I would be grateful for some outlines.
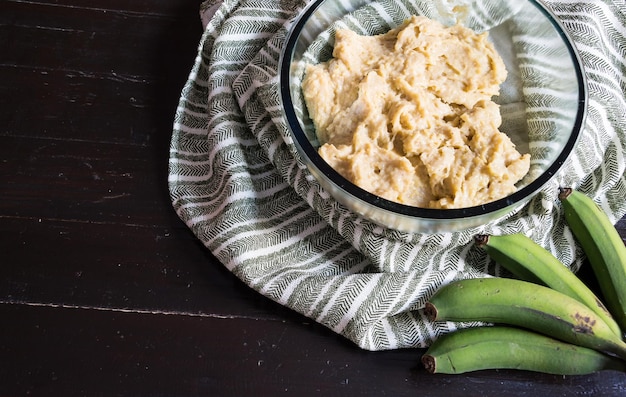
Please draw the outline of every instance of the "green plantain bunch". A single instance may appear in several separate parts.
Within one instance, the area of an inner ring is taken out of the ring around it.
[[[480,322],[493,325],[465,328],[442,336],[433,343],[422,357],[422,362],[429,372],[454,374],[485,369],[517,369],[563,375],[580,375],[608,369],[626,371],[626,343],[623,338],[626,327],[626,246],[606,214],[591,198],[580,192],[568,188],[561,190],[559,197],[564,209],[566,222],[586,255],[596,278],[605,304],[574,273],[547,250],[523,234],[476,236],[475,243],[484,249],[491,258],[510,271],[516,278],[495,277],[460,280],[440,288],[425,305],[424,314],[433,321]]]

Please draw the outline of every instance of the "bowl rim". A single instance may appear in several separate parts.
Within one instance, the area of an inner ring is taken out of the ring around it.
[[[299,151],[303,152],[315,168],[326,177],[329,182],[349,195],[381,210],[402,216],[418,219],[429,219],[454,220],[480,217],[490,213],[497,213],[509,207],[523,202],[536,194],[557,174],[573,152],[582,132],[586,116],[588,103],[588,92],[587,81],[580,55],[571,36],[553,12],[539,0],[528,0],[548,19],[562,39],[572,60],[574,70],[578,83],[578,105],[575,119],[570,136],[565,145],[553,163],[532,182],[503,198],[477,206],[448,209],[441,209],[417,207],[403,204],[383,198],[368,191],[349,181],[327,163],[319,154],[308,138],[299,121],[294,109],[290,87],[291,55],[295,49],[298,38],[308,19],[326,0],[314,0],[300,12],[289,30],[280,56],[279,67],[280,97],[283,106],[281,106],[289,130],[293,136],[293,140]]]

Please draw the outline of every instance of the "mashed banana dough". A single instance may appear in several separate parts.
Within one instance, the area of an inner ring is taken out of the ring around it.
[[[366,190],[384,198],[411,206],[437,208],[458,208],[478,205],[501,198],[516,190],[515,184],[529,171],[529,154],[521,155],[507,136],[499,130],[501,119],[498,105],[491,100],[507,76],[504,63],[484,34],[478,34],[459,25],[448,27],[422,16],[413,16],[402,25],[384,34],[375,36],[361,36],[349,30],[337,30],[333,59],[324,63],[308,66],[303,83],[305,101],[322,145],[318,152],[329,164],[347,179]]]

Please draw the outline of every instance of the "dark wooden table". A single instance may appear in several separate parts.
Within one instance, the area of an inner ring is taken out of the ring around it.
[[[0,396],[274,396],[278,395],[371,396],[559,396],[626,396],[626,373],[606,372],[574,378],[513,371],[486,371],[460,376],[435,376],[427,374],[418,362],[423,350],[364,352],[329,330],[257,294],[224,269],[172,212],[167,187],[167,158],[173,116],[181,90],[193,62],[201,30],[198,14],[199,0],[38,0],[0,0],[0,228]]]

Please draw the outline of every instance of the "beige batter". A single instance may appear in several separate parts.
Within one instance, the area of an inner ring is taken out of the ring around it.
[[[379,36],[361,36],[349,30],[337,30],[333,59],[324,63],[308,66],[303,83],[305,101],[322,145],[318,152],[332,167],[353,183],[378,196],[411,206],[437,208],[459,208],[483,204],[503,197],[516,190],[515,184],[529,171],[529,154],[521,155],[507,136],[499,131],[501,120],[498,105],[491,100],[507,76],[504,63],[484,34],[478,34],[459,25],[448,27],[424,17],[414,16],[399,27]]]

